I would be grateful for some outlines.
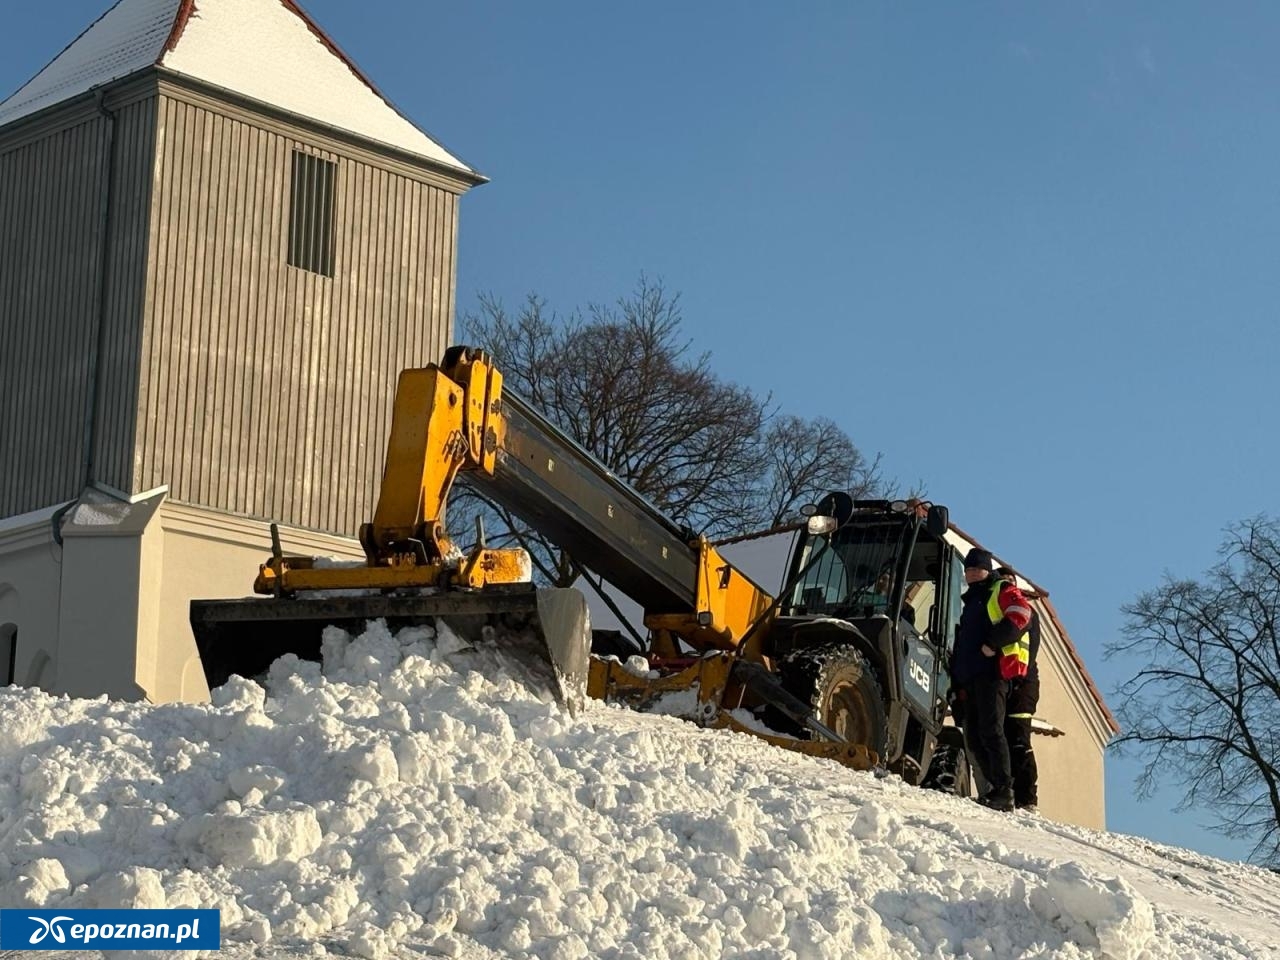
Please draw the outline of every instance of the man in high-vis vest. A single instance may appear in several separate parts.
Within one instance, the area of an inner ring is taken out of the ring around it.
[[[1029,639],[1029,663],[1025,677],[1012,679],[1006,706],[1005,731],[1010,753],[1015,807],[1034,812],[1038,804],[1038,770],[1032,743],[1032,720],[1038,705],[1039,691],[1037,656],[1040,643],[1040,616],[1033,610],[1026,634]],[[1011,568],[1002,567],[996,571],[996,577],[1016,583],[1016,574]]]
[[[977,801],[991,808],[1007,812],[1015,808],[1010,752],[1005,732],[1006,706],[1011,678],[1026,676],[1030,658],[1027,630],[1032,614],[1030,605],[1013,581],[996,577],[993,555],[981,548],[974,548],[966,555],[964,572],[968,589],[963,596],[963,607],[951,661],[952,684],[963,704],[966,739],[971,745],[975,760],[988,789]]]

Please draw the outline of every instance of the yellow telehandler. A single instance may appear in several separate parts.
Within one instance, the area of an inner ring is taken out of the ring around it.
[[[623,701],[639,709],[678,700],[686,717],[702,725],[740,730],[793,750],[830,758],[860,770],[882,765],[914,783],[925,779],[935,752],[964,763],[955,728],[945,726],[946,665],[963,590],[961,560],[946,538],[947,509],[923,502],[855,501],[842,492],[827,494],[798,531],[783,590],[775,598],[750,580],[702,536],[692,538],[524,401],[503,389],[501,371],[480,350],[453,346],[440,363],[401,372],[378,502],[373,520],[358,531],[367,561],[354,567],[283,554],[273,528],[272,554],[260,568],[253,588],[262,598],[192,601],[191,623],[210,689],[234,675],[257,676],[284,653],[319,660],[323,627],[332,624],[358,631],[366,621],[384,618],[390,627],[441,621],[472,642],[500,644],[574,711],[589,697]],[[577,590],[534,587],[527,553],[478,545],[463,554],[449,538],[444,522],[449,492],[463,470],[485,493],[643,607],[648,638],[635,644],[616,632],[591,632],[584,595]],[[962,793],[966,771],[940,771]]]

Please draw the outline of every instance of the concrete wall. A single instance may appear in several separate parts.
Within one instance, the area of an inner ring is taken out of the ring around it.
[[[90,489],[61,523],[62,545],[54,543],[49,509],[0,524],[0,630],[11,624],[18,630],[17,681],[59,694],[161,702],[207,700],[208,694],[187,617],[191,599],[251,596],[254,575],[270,551],[269,524],[168,500],[161,491],[134,502]],[[286,526],[280,533],[285,551],[353,560],[364,555],[355,541]]]
[[[160,511],[158,526],[163,540],[164,563],[160,579],[147,581],[144,591],[152,599],[157,611],[152,672],[143,679],[154,702],[204,700],[208,695],[188,621],[188,607],[192,598],[216,599],[251,596],[254,577],[270,553],[270,524],[169,500]],[[330,556],[341,559],[363,559],[364,553],[356,541],[300,528],[280,527],[283,551],[308,556]]]
[[[58,548],[54,546],[50,519],[55,509],[49,508],[0,521],[0,627],[11,625],[16,628],[18,645],[15,673],[16,683],[49,687],[56,680],[56,667],[61,567],[58,556]]]
[[[52,691],[79,697],[93,697],[106,693],[115,698],[131,700],[144,699],[147,692],[138,682],[140,632],[154,624],[154,616],[141,601],[138,584],[141,570],[152,561],[157,542],[148,530],[163,499],[162,492],[133,504],[91,491],[67,515],[61,527],[63,542],[60,551],[60,591],[57,642],[57,680]]]

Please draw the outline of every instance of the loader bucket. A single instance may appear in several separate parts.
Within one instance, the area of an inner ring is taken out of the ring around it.
[[[538,688],[550,690],[561,704],[576,713],[585,702],[591,630],[584,596],[573,588],[502,587],[409,596],[381,595],[332,597],[254,598],[231,600],[192,600],[190,607],[190,620],[208,686],[212,690],[237,674],[251,679],[263,673],[278,658],[290,653],[306,660],[320,661],[322,632],[331,624],[358,635],[368,621],[383,619],[391,629],[442,622],[474,646],[493,646],[503,657],[514,661],[518,670]]]

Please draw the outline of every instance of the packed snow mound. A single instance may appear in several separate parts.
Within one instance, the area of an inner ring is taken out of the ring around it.
[[[1039,960],[1279,957],[1280,889],[1271,874],[1133,840],[984,810],[976,805],[773,748],[755,739],[594,703],[576,718],[524,683],[501,655],[419,627],[393,635],[380,623],[356,639],[330,629],[322,665],[285,657],[272,666],[263,686],[237,678],[215,692],[213,704],[153,706],[52,698],[35,690],[0,689],[0,905],[40,907],[198,907],[222,910],[224,958],[293,956],[627,958],[1035,958]]]

